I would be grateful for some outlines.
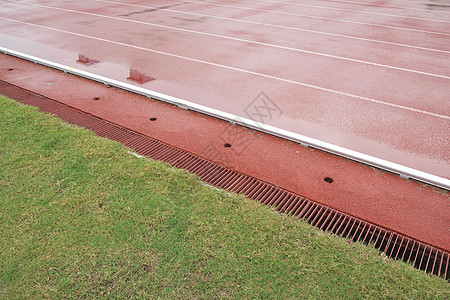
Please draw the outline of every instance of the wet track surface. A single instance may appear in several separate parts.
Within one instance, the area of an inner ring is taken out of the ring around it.
[[[241,1],[183,1],[135,1],[123,2],[99,1],[2,1],[0,40],[3,46],[111,78],[131,82],[130,69],[151,79],[135,84],[152,90],[214,108],[242,117],[253,118],[264,123],[443,177],[449,179],[450,85],[450,11],[444,4],[432,6],[413,2],[389,1],[367,5],[334,1],[272,1],[245,0]],[[79,64],[79,54],[99,62],[94,64]],[[262,91],[268,98],[267,102],[254,101]]]

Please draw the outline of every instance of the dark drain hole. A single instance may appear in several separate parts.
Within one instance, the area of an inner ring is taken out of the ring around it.
[[[334,180],[330,177],[326,177],[325,176],[324,181],[331,184]]]
[[[225,146],[223,147],[228,147],[226,148],[231,147],[231,144],[227,143],[223,145]]]
[[[156,121],[158,119],[156,117],[152,117],[151,119],[150,117],[150,121]]]
[[[94,97],[93,100],[100,100],[100,97]]]
[[[14,69],[13,68],[9,68],[8,71],[13,71]]]

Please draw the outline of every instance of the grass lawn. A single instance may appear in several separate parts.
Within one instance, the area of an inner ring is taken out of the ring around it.
[[[120,144],[97,136],[88,130],[70,125],[37,110],[0,96],[0,299],[104,297],[111,298],[292,298],[372,298],[445,299],[450,297],[449,285],[446,281],[424,273],[403,262],[391,261],[377,251],[360,244],[323,233],[303,222],[278,213],[240,195],[234,195],[203,185],[197,177],[159,162],[134,157]]]

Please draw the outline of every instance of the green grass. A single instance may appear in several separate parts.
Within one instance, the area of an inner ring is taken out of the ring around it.
[[[0,97],[0,298],[10,299],[21,298],[129,298],[305,298],[368,298],[449,299],[449,289],[446,281],[424,273],[403,262],[391,261],[377,251],[319,231],[304,222],[277,213],[249,199],[204,186],[196,176],[161,163],[134,157],[120,144],[96,136],[90,131],[67,124],[54,117],[40,113],[35,108],[24,106],[4,97]]]

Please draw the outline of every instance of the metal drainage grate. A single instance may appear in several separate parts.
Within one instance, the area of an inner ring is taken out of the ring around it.
[[[250,176],[245,175],[195,155],[152,138],[145,136],[104,120],[72,108],[60,103],[4,82],[0,80],[0,93],[28,105],[37,106],[43,111],[55,114],[67,122],[85,127],[94,131],[97,135],[118,141],[131,148],[138,154],[169,163],[176,167],[185,169],[197,175],[206,182],[219,188],[238,193],[242,193],[251,199],[259,201],[263,204],[273,207],[279,212],[289,214],[306,220],[310,224],[324,231],[356,241],[360,241],[385,253],[389,258],[402,260],[413,264],[415,268],[449,279],[449,253],[418,241],[351,216],[320,204]]]

